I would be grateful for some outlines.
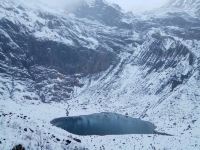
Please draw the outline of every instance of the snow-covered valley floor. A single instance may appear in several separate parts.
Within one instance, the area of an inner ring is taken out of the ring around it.
[[[194,87],[187,91],[186,92],[183,86],[171,95],[161,104],[158,107],[148,110],[147,115],[144,120],[150,121],[157,125],[157,130],[172,134],[175,136],[146,135],[135,135],[89,136],[77,136],[55,127],[50,124],[51,120],[58,117],[64,117],[66,114],[66,107],[69,111],[69,116],[83,115],[101,112],[114,112],[123,114],[127,114],[132,117],[139,117],[144,110],[143,104],[153,103],[159,100],[159,97],[153,96],[143,96],[135,95],[131,98],[135,99],[131,105],[126,99],[121,99],[121,102],[112,100],[108,101],[102,98],[96,97],[96,100],[92,98],[92,95],[88,101],[88,95],[84,94],[67,102],[56,103],[52,102],[50,104],[32,100],[26,100],[20,97],[11,100],[5,93],[0,99],[0,142],[1,140],[0,149],[5,150],[10,150],[14,145],[22,143],[27,149],[35,150],[36,149],[62,149],[107,149],[128,149],[132,150],[135,149],[168,149],[187,150],[189,149],[196,150],[200,149],[200,129],[199,125],[200,123],[199,116],[200,114],[199,101],[200,96],[195,92],[198,92],[198,87],[194,88]],[[196,100],[191,101],[191,95],[195,95]],[[191,78],[191,83],[195,81],[195,78]],[[136,106],[137,102],[141,104]],[[184,86],[191,86],[187,84]]]

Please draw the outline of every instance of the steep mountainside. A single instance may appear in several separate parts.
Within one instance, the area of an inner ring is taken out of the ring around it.
[[[200,14],[200,0],[171,0],[168,4],[169,7],[175,7],[173,8],[183,9],[181,10],[192,12],[199,16]]]
[[[2,0],[0,4],[0,129],[0,149],[10,149],[16,144],[22,143],[28,149],[80,149],[171,149],[199,149],[200,129],[199,125],[200,103],[200,19],[196,16],[199,12],[199,0],[171,1],[168,5],[153,13],[146,15],[136,16],[124,13],[118,6],[109,4],[102,0],[95,0],[90,3],[83,1],[80,6],[69,13],[65,10],[59,10],[21,0]],[[157,125],[158,130],[175,135],[171,137],[155,135],[101,136],[91,136],[83,137],[74,135],[52,126],[50,120],[67,115],[71,116],[89,114],[99,112],[111,112],[123,114],[127,114],[132,117],[142,118]]]

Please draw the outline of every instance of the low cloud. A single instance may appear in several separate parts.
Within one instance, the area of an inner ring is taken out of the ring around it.
[[[37,0],[44,4],[50,6],[48,7],[56,8],[60,9],[58,8],[69,9],[73,9],[79,6],[82,1],[83,0]]]
[[[148,10],[149,10],[160,7],[169,0],[104,0],[111,3],[115,3],[119,5],[123,9],[126,11],[138,12],[142,12]],[[38,2],[42,4],[48,5],[50,7],[58,9],[65,9],[72,10],[76,8],[84,1],[95,1],[93,0],[29,0],[32,2]]]
[[[145,11],[150,10],[161,7],[163,5],[168,1],[170,0],[106,0],[112,3],[116,3],[121,6],[124,10],[129,11],[137,12],[141,12]]]

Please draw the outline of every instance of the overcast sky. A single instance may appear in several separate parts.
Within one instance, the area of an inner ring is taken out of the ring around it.
[[[160,7],[161,6],[167,2],[169,0],[106,0],[110,2],[119,4],[122,8],[128,11],[141,11],[139,12],[149,10]]]

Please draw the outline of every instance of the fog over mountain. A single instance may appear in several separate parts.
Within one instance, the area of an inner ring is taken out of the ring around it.
[[[150,10],[161,7],[162,6],[168,2],[168,0],[106,0],[112,3],[116,3],[120,6],[125,10],[128,11],[137,12],[141,12]]]
[[[117,4],[123,9],[126,11],[139,12],[143,12],[148,10],[152,10],[153,9],[158,8],[165,4],[168,0],[104,0],[110,3]],[[78,7],[83,0],[30,0],[33,2],[37,2],[44,3],[50,6],[51,7],[63,8],[67,8],[72,9],[72,7]],[[95,0],[86,0],[90,3],[91,3]]]

